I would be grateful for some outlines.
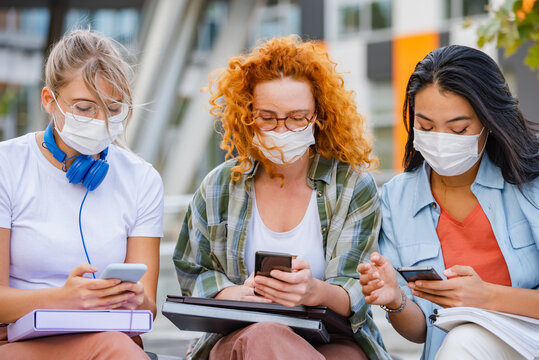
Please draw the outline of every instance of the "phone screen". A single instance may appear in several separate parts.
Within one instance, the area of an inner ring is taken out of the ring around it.
[[[147,270],[147,266],[145,264],[127,263],[112,263],[107,266],[101,274],[100,278],[107,279],[114,279],[116,278],[126,282],[138,282]]]
[[[255,252],[255,275],[270,276],[270,272],[275,269],[287,272],[291,272],[292,260],[292,255],[284,253],[266,252],[260,251]]]
[[[401,267],[396,270],[405,278],[406,282],[413,282],[417,280],[442,280],[441,276],[437,273],[435,269],[431,267]]]

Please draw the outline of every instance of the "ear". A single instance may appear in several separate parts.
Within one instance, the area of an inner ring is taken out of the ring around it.
[[[41,96],[42,100],[42,104],[45,109],[49,114],[53,114],[55,110],[54,98],[53,98],[51,89],[45,86],[42,90]]]

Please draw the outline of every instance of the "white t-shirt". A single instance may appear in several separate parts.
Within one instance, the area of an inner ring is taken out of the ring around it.
[[[73,268],[86,261],[79,228],[79,211],[86,189],[82,184],[70,184],[65,173],[52,165],[41,152],[35,138],[35,132],[0,143],[0,227],[11,229],[10,250],[10,286],[14,288],[30,289],[62,286]],[[163,199],[163,186],[160,176],[152,166],[131,153],[112,144],[106,159],[110,165],[108,172],[102,183],[94,190],[89,192],[82,208],[81,223],[86,246],[92,264],[98,268],[97,278],[109,263],[125,261],[127,237],[162,237]]]
[[[321,225],[318,210],[315,191],[312,192],[311,198],[305,214],[301,222],[296,227],[289,231],[285,232],[275,232],[266,227],[261,218],[256,205],[256,198],[253,190],[253,202],[251,219],[248,226],[246,243],[245,248],[245,262],[249,275],[254,271],[255,255],[256,251],[267,251],[287,253],[291,254],[308,261],[311,269],[312,276],[323,281],[325,270],[325,261],[322,235],[320,231]]]

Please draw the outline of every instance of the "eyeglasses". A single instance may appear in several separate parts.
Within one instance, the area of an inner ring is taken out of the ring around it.
[[[98,115],[100,106],[95,103],[91,101],[80,101],[70,106],[59,94],[57,98],[60,98],[65,105],[71,109],[72,114],[84,117],[89,121],[95,119]],[[107,104],[107,108],[109,112],[111,117],[108,118],[109,122],[114,123],[118,123],[122,122],[127,119],[127,117],[129,114],[129,105],[125,103],[115,101]],[[78,118],[78,120],[83,120],[85,119]]]
[[[271,114],[260,112],[254,112],[253,116],[256,124],[262,131],[271,131],[275,129],[278,125],[278,121],[284,121],[284,126],[290,131],[295,132],[299,132],[304,130],[308,127],[310,123],[314,121],[316,116],[315,112],[310,118],[302,114],[293,115],[294,114],[281,118],[277,117],[275,114]]]

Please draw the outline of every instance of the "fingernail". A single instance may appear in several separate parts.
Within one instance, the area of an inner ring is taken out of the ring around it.
[[[415,284],[415,285],[420,286],[422,286],[422,282],[421,281],[417,281]]]

